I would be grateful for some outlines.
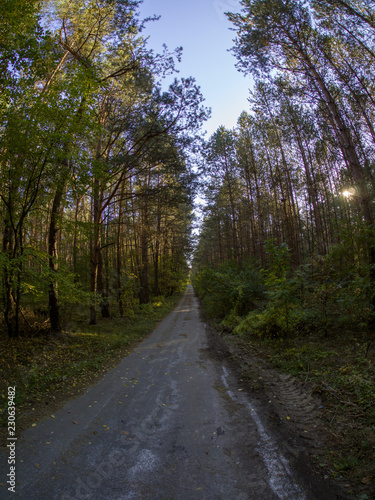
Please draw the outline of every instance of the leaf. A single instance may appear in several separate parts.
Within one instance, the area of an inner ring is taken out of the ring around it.
[[[77,425],[78,425],[78,422],[75,420],[72,421],[72,422]]]
[[[363,484],[367,484],[366,485],[371,483],[373,479],[373,477],[371,476],[367,476],[361,480],[362,485]]]

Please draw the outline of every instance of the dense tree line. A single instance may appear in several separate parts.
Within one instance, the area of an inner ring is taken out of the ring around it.
[[[300,305],[319,303],[345,313],[352,311],[357,324],[373,325],[375,269],[374,203],[375,199],[375,116],[374,112],[375,68],[375,9],[372,0],[243,0],[241,14],[228,14],[236,33],[234,51],[239,70],[252,75],[255,83],[250,96],[251,110],[241,114],[236,129],[219,128],[207,143],[202,174],[205,178],[207,206],[204,211],[203,228],[195,256],[195,268],[202,271],[203,266],[221,266],[230,261],[243,271],[251,264],[263,269],[263,284],[269,295],[279,289],[285,304],[293,286]],[[241,293],[234,283],[236,301]],[[294,277],[294,285],[282,281]],[[249,311],[252,306],[249,293]]]
[[[131,314],[135,303],[148,303],[152,296],[171,295],[185,278],[190,238],[194,177],[190,166],[199,128],[207,116],[199,89],[192,78],[176,80],[165,91],[162,87],[163,78],[174,73],[181,50],[156,54],[148,48],[142,33],[145,23],[156,19],[139,20],[138,0],[96,0],[58,1],[0,0],[0,179],[2,251],[0,255],[1,298],[6,330],[10,337],[16,337],[21,330],[26,304],[48,311],[51,332],[59,332],[62,326],[61,306],[79,302],[90,302],[90,322],[95,324],[99,307],[104,318],[110,314],[109,305],[116,303],[119,315]]]

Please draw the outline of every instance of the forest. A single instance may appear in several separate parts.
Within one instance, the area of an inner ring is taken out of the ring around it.
[[[375,295],[375,240],[374,236],[375,140],[374,117],[375,11],[372,1],[336,1],[288,2],[262,1],[243,1],[242,14],[228,14],[237,36],[233,50],[239,70],[254,77],[254,85],[250,95],[250,110],[241,114],[233,131],[221,126],[205,144],[200,172],[206,187],[201,191],[205,201],[202,229],[194,260],[196,286],[212,305],[213,312],[232,321],[238,330],[247,329],[263,335],[283,336],[294,332],[305,333],[319,329],[327,334],[330,329],[351,328],[368,340],[368,350],[373,339]],[[245,323],[235,324],[248,313]]]
[[[63,315],[75,304],[89,304],[89,324],[95,324],[99,313],[105,318],[113,312],[121,316],[132,315],[136,306],[149,303],[151,297],[173,295],[186,281],[195,176],[192,171],[195,151],[199,142],[197,132],[209,113],[202,105],[203,98],[193,78],[176,80],[165,91],[162,84],[165,77],[175,74],[175,64],[181,58],[181,49],[156,55],[148,46],[142,32],[146,24],[158,18],[139,20],[138,1],[10,1],[1,1],[1,110],[0,180],[2,249],[0,264],[2,310],[5,330],[10,338],[18,337],[28,326],[27,311],[47,317],[51,334],[63,329]]]
[[[240,362],[249,359],[259,363],[259,355],[277,369],[296,377],[303,383],[310,383],[321,400],[322,418],[331,436],[324,460],[335,477],[349,477],[357,482],[355,498],[372,498],[372,492],[362,490],[373,483],[375,400],[375,230],[374,221],[375,183],[375,93],[375,3],[370,0],[242,0],[242,13],[227,13],[236,36],[232,50],[238,70],[253,78],[248,110],[242,113],[235,128],[220,127],[205,144],[201,168],[202,226],[193,261],[193,283],[208,318],[215,321],[224,338],[242,352]]]
[[[327,417],[333,427],[342,409],[360,428],[353,436],[351,456],[344,452],[335,464],[337,474],[353,470],[360,461],[369,460],[374,451],[375,395],[374,389],[375,305],[375,8],[373,0],[241,0],[241,13],[227,13],[235,36],[232,51],[238,70],[249,76],[249,99],[233,130],[221,125],[208,140],[200,132],[210,114],[195,78],[177,78],[176,69],[183,49],[165,50],[160,54],[148,48],[144,29],[158,18],[139,19],[139,0],[0,0],[0,230],[2,235],[0,256],[1,344],[8,355],[2,375],[7,381],[16,366],[22,366],[17,376],[25,391],[22,396],[25,402],[42,387],[66,389],[66,373],[74,379],[103,362],[101,348],[123,343],[116,332],[113,345],[95,344],[100,327],[149,315],[185,289],[189,276],[209,318],[221,329],[248,346],[255,345],[280,368],[307,379],[319,379],[319,389],[339,401]],[[80,338],[63,335],[79,309],[81,325],[89,325]],[[78,367],[78,351],[96,360]],[[55,363],[54,374],[47,374],[49,366]],[[68,349],[75,362],[69,365]]]

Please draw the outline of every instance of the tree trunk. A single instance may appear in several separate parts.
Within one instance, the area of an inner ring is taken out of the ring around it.
[[[49,312],[51,333],[57,333],[61,332],[60,314],[59,310],[58,295],[58,287],[54,276],[55,276],[58,270],[57,238],[58,229],[58,223],[61,212],[61,204],[65,187],[65,182],[62,178],[58,184],[55,194],[52,206],[48,240],[48,254],[49,266],[51,274],[50,279],[48,295],[49,295]]]
[[[11,264],[13,252],[14,239],[13,236],[13,231],[10,219],[9,212],[11,209],[11,205],[7,207],[4,223],[3,238],[3,252],[6,258],[3,274],[4,284],[4,296],[5,308],[4,313],[5,321],[9,338],[17,337],[18,333],[15,322],[15,301],[12,292],[13,288],[12,281],[12,273]]]
[[[95,325],[97,321],[96,313],[97,287],[97,279],[100,254],[100,237],[101,211],[101,206],[99,195],[99,181],[96,177],[93,182],[93,222],[92,241],[90,249],[91,256],[90,257],[90,282],[91,292],[93,296],[90,308],[90,324]]]

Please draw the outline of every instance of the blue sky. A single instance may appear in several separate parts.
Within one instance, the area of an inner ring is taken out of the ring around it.
[[[224,15],[225,11],[240,11],[239,0],[144,0],[140,10],[141,16],[145,17],[154,14],[162,16],[160,20],[148,24],[143,35],[150,36],[149,47],[161,52],[163,42],[167,45],[170,50],[180,46],[184,47],[182,62],[178,65],[179,73],[178,77],[184,77],[193,76],[201,88],[202,93],[206,100],[205,105],[212,108],[212,118],[206,122],[207,138],[221,125],[231,128],[235,126],[240,113],[249,108],[247,98],[249,94],[248,90],[251,85],[251,81],[236,70],[235,65],[236,61],[234,56],[227,51],[233,46],[234,32],[229,29],[231,25]]]

